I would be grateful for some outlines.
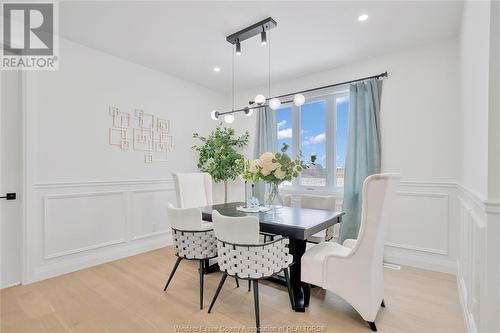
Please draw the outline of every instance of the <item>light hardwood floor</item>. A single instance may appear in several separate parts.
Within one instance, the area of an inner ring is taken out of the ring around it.
[[[167,292],[163,292],[164,283],[175,261],[172,247],[168,247],[24,286],[12,287],[1,291],[0,333],[19,332],[176,332],[176,326],[200,328],[214,328],[223,326],[227,329],[231,328],[254,327],[253,294],[247,292],[246,281],[237,289],[233,279],[228,279],[211,314],[206,313],[221,273],[208,274],[205,284],[205,310],[199,310],[197,262],[182,262]],[[385,268],[385,298],[387,307],[380,310],[376,322],[380,332],[465,332],[454,276],[417,269],[403,267],[400,271]],[[371,332],[363,320],[348,304],[338,297],[319,288],[313,289],[310,306],[304,314],[291,311],[287,294],[284,289],[266,282],[260,289],[261,325],[277,329],[291,325],[291,329],[315,327],[327,332]]]

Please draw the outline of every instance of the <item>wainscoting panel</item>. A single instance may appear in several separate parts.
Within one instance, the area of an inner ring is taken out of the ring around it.
[[[448,255],[449,221],[449,201],[448,194],[444,193],[406,192],[397,192],[394,210],[389,230],[388,239],[385,245],[412,250],[426,252],[443,255]]]
[[[150,189],[146,190],[131,191],[132,209],[132,234],[134,240],[155,236],[159,234],[165,233],[170,231],[170,225],[167,220],[167,216],[166,209],[167,203],[173,203],[175,206],[176,198],[175,191],[172,189]]]
[[[43,229],[44,259],[54,258],[120,243],[125,242],[126,220],[126,201],[122,192],[103,192],[99,193],[90,193],[44,196],[44,206]]]
[[[384,260],[389,263],[411,266],[454,274],[456,270],[456,232],[457,227],[454,222],[456,202],[456,185],[452,183],[436,182],[420,182],[402,181],[397,191],[394,208],[391,218],[384,254]]]
[[[477,332],[480,315],[481,291],[480,287],[485,284],[484,277],[486,273],[485,257],[486,245],[486,224],[477,211],[474,203],[463,196],[459,198],[459,237],[461,245],[458,252],[457,261],[457,279],[461,301],[467,326],[469,332]]]
[[[28,264],[24,283],[28,283],[103,263],[170,245],[171,241],[170,225],[166,215],[166,206],[168,202],[177,203],[173,183],[170,179],[154,181],[129,180],[122,181],[50,183],[38,183],[33,186],[33,204],[30,213],[33,217],[27,225],[27,233],[30,238],[27,259]]]

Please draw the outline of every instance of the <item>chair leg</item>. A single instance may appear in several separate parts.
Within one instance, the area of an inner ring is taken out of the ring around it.
[[[236,281],[237,288],[239,288],[239,281],[237,277],[235,277],[235,281]]]
[[[256,331],[259,332],[260,332],[260,327],[259,308],[259,301],[258,284],[258,280],[253,280],[254,296],[255,315],[256,321]]]
[[[303,283],[304,302],[304,307],[309,307],[310,296],[311,286],[311,285],[307,283]]]
[[[371,330],[375,332],[377,332],[377,328],[375,324],[375,322],[366,321],[368,322],[366,323],[368,323]]]
[[[386,307],[385,302],[386,301],[382,300],[381,305],[381,307],[385,308]]]
[[[248,280],[248,292],[252,291],[251,290],[251,280]]]
[[[295,309],[294,305],[293,294],[291,287],[289,275],[288,268],[285,268],[284,271],[285,278],[286,280],[287,288],[291,305],[293,311]]]
[[[178,257],[176,262],[173,268],[166,284],[164,288],[164,290],[165,292],[174,275],[182,259],[181,257]]]
[[[199,269],[200,287],[200,310],[203,309],[203,293],[204,275],[204,262],[205,261],[201,260],[199,262]]]
[[[208,313],[210,313],[220,292],[223,285],[227,277],[227,273],[223,273],[223,275],[220,281],[215,294],[212,300],[209,308]]]

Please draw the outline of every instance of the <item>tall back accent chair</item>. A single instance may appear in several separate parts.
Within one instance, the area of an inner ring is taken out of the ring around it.
[[[259,279],[267,278],[284,270],[290,302],[293,309],[293,297],[290,285],[289,274],[288,269],[292,262],[293,258],[289,253],[288,249],[289,239],[284,237],[278,238],[270,242],[264,243],[259,243],[259,222],[256,216],[234,217],[224,216],[214,210],[212,214],[215,235],[217,239],[218,259],[218,263],[223,274],[208,311],[210,313],[225,281],[228,275],[249,281],[249,292],[250,290],[250,282],[253,281],[255,311],[257,332],[260,331],[258,284]]]
[[[318,244],[306,251],[302,258],[301,275],[302,281],[322,287],[340,296],[352,305],[369,325],[372,330],[376,331],[375,319],[380,306],[385,307],[383,296],[383,256],[384,244],[388,228],[388,217],[399,181],[399,175],[386,173],[373,175],[366,178],[363,185],[362,198],[361,224],[357,240],[349,242],[352,248],[332,242],[325,242]]]
[[[303,208],[315,209],[324,210],[334,211],[336,208],[336,200],[334,196],[305,195],[300,195],[300,207]],[[334,236],[334,227],[332,226],[315,234],[307,238],[307,241],[313,243],[318,243],[326,241],[330,241]],[[292,207],[292,199],[290,195],[286,195],[284,199],[284,206]]]
[[[211,223],[203,223],[201,211],[197,208],[175,208],[172,204],[168,204],[167,215],[172,227],[172,234],[177,260],[172,270],[164,289],[166,291],[182,259],[193,260],[199,260],[200,306],[201,310],[203,307],[203,291],[204,269],[203,265],[204,261],[217,256],[217,246],[215,237]]]
[[[210,174],[206,173],[177,173],[173,175],[175,184],[178,206],[182,208],[204,207],[213,204],[212,195],[212,178]]]

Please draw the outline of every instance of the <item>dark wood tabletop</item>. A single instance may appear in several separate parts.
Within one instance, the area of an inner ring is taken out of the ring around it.
[[[292,237],[298,239],[304,240],[308,237],[337,223],[339,223],[344,212],[319,210],[294,207],[285,207],[279,208],[274,212],[247,213],[239,211],[235,208],[244,205],[244,202],[233,202],[225,204],[219,204],[208,206],[201,208],[203,220],[212,221],[211,210],[216,210],[223,215],[236,217],[241,216],[258,216],[260,223],[260,231],[264,232]]]

